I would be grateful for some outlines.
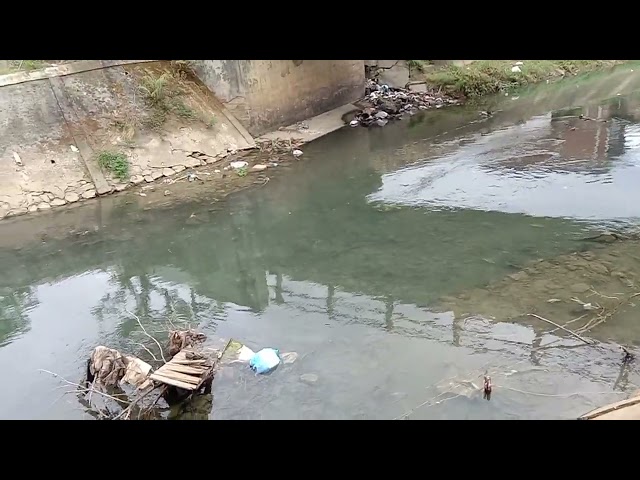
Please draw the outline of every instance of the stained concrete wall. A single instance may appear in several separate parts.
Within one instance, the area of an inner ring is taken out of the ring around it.
[[[250,135],[197,79],[174,79],[170,63],[161,61],[109,66],[113,61],[88,61],[53,69],[0,76],[0,219],[37,210],[46,210],[147,182],[220,160],[230,150],[243,150],[255,145]],[[158,79],[164,75],[168,79],[164,89],[180,90],[180,96],[173,97],[190,115],[168,114],[161,123],[151,122],[158,113],[141,98],[141,87],[149,78]],[[100,168],[96,156],[102,149],[125,154],[130,161],[129,178],[118,179]],[[191,152],[199,152],[196,159]]]
[[[193,68],[203,82],[225,105],[252,135],[256,136],[328,111],[361,98],[364,94],[365,79],[364,60],[196,60]]]

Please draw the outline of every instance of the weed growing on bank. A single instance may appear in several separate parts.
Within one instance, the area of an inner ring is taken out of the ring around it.
[[[179,117],[190,120],[197,119],[197,114],[180,99],[181,91],[177,89],[170,88],[170,74],[164,73],[159,76],[154,76],[149,74],[142,78],[140,89],[146,102],[152,109],[151,114],[145,123],[148,126],[155,129],[160,128],[165,122],[169,113],[173,113]]]
[[[598,60],[531,60],[523,61],[519,67],[520,71],[512,71],[516,61],[502,60],[485,60],[474,62],[465,66],[448,66],[425,75],[425,79],[436,88],[441,88],[448,93],[454,95],[462,95],[466,97],[475,97],[493,94],[551,79],[588,72],[612,66],[621,63],[620,61]]]
[[[130,166],[128,158],[124,153],[118,152],[103,151],[98,154],[98,165],[105,170],[112,173],[117,178],[122,181],[129,178],[129,168]]]

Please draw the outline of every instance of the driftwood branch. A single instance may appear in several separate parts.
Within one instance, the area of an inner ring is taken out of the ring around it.
[[[140,347],[144,349],[153,359],[153,360],[158,362],[160,361],[147,347],[142,344],[138,342],[131,342],[131,343]]]
[[[594,344],[592,342],[579,335],[575,333],[569,329],[554,322],[538,315],[530,313],[528,315],[548,323],[568,333],[586,344],[590,345]]]
[[[141,328],[144,334],[155,342],[159,348],[160,354],[164,362],[167,363],[167,361],[165,357],[164,356],[162,347],[158,341],[158,340],[148,333],[142,324],[138,316],[127,310],[125,310],[130,316],[136,320],[138,324]]]
[[[124,409],[116,416],[112,420],[124,419],[124,420],[128,419],[132,411],[133,407],[141,402],[146,396],[157,388],[154,386],[139,396]],[[155,401],[154,404],[155,406]]]
[[[89,392],[94,393],[113,400],[119,403],[123,403],[128,404],[128,402],[124,400],[100,391],[93,388],[86,388],[79,384],[70,381],[61,376],[60,375],[50,371],[42,369],[39,369],[39,371],[49,374],[56,378],[58,378],[69,385],[76,387],[81,390],[75,390],[75,392],[81,392],[79,393]]]

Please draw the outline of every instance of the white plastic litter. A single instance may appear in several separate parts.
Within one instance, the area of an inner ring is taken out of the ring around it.
[[[244,161],[237,161],[229,163],[229,166],[234,169],[239,169],[247,166],[248,164],[248,162]]]
[[[301,150],[297,149],[296,149],[292,151],[292,154],[296,157],[298,157],[302,155],[304,153]]]
[[[251,359],[255,354],[255,352],[249,348],[247,346],[243,345],[238,352],[238,359],[236,360],[243,362],[249,362]]]

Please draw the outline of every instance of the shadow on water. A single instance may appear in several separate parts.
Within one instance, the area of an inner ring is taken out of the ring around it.
[[[213,202],[211,192],[202,190],[200,200],[177,203],[170,208],[142,211],[127,202],[128,195],[103,199],[72,210],[0,224],[0,329],[0,361],[13,367],[0,372],[0,381],[15,388],[0,400],[1,418],[80,418],[84,415],[73,397],[56,400],[58,381],[37,371],[42,367],[76,381],[91,350],[100,343],[146,357],[140,343],[152,348],[126,310],[139,316],[151,332],[161,336],[168,329],[166,319],[198,326],[208,334],[237,338],[256,350],[267,345],[299,353],[299,360],[268,377],[255,377],[244,365],[224,366],[214,382],[213,418],[567,418],[633,389],[638,375],[632,371],[622,392],[612,390],[619,375],[620,354],[613,345],[598,350],[577,347],[575,342],[548,332],[550,326],[516,320],[521,309],[547,300],[549,292],[526,296],[524,288],[505,287],[512,295],[529,299],[519,306],[490,287],[531,268],[532,262],[595,249],[593,243],[582,240],[612,221],[634,222],[639,204],[631,187],[635,177],[637,96],[628,94],[640,88],[640,77],[627,69],[521,93],[519,97],[488,100],[495,113],[487,119],[468,107],[441,109],[378,129],[344,129],[305,147],[304,159],[264,187],[230,196],[224,203]],[[172,415],[181,418],[201,418],[211,411],[211,397]],[[496,386],[490,403],[476,389],[488,369]]]

